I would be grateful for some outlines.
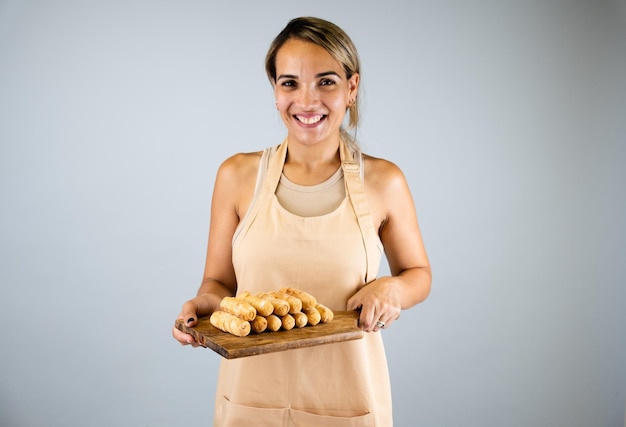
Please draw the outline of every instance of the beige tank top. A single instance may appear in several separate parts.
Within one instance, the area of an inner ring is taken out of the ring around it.
[[[345,188],[343,171],[341,166],[329,179],[317,185],[305,186],[294,183],[282,174],[276,190],[276,196],[280,204],[288,211],[296,215],[304,217],[312,217],[327,214],[331,212],[337,208],[345,197]]]

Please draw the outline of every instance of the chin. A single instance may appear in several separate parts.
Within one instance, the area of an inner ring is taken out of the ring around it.
[[[308,137],[300,137],[296,135],[292,135],[291,138],[293,140],[300,144],[307,146],[313,146],[318,144],[324,141],[324,139],[322,138]]]

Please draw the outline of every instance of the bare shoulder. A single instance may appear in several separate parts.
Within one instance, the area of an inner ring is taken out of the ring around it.
[[[388,229],[389,222],[397,217],[400,211],[409,216],[414,210],[412,198],[406,178],[400,168],[393,162],[380,158],[364,155],[364,183],[370,209],[374,222],[381,234],[383,229]],[[400,222],[407,222],[404,219]]]
[[[407,185],[405,175],[396,164],[388,160],[364,154],[364,171],[365,185],[372,191],[376,193],[382,192],[388,194],[391,190],[392,194],[394,189],[399,190],[405,189]]]
[[[232,156],[223,161],[219,168],[218,175],[229,180],[238,180],[241,184],[241,180],[245,180],[251,176],[249,175],[255,176],[258,170],[258,166],[262,155],[262,151],[257,152],[243,153],[239,153]]]
[[[235,154],[223,161],[219,168],[215,184],[214,195],[214,204],[221,204],[226,207],[230,206],[239,218],[245,213],[253,197],[260,160],[262,156],[262,151],[257,152]]]

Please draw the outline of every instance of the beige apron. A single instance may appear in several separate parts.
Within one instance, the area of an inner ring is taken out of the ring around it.
[[[239,291],[255,292],[272,290],[285,286],[296,287],[311,293],[322,303],[335,310],[345,310],[347,299],[366,283],[375,280],[382,254],[382,246],[370,216],[360,175],[361,155],[355,156],[341,143],[340,150],[347,196],[336,210],[328,214],[315,217],[301,217],[284,210],[274,194],[282,172],[287,150],[287,141],[280,145],[266,150],[261,160],[259,177],[252,205],[233,237],[233,260]],[[230,360],[222,359],[216,394],[214,426],[225,427],[281,427],[310,426],[330,427],[365,426],[390,427],[392,423],[391,394],[386,357],[380,333],[366,333],[364,339]]]

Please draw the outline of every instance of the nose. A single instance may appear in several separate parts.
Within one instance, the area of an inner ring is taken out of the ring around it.
[[[316,88],[307,87],[305,86],[301,86],[299,92],[298,100],[301,106],[306,109],[309,109],[316,106],[319,101],[319,97]]]

